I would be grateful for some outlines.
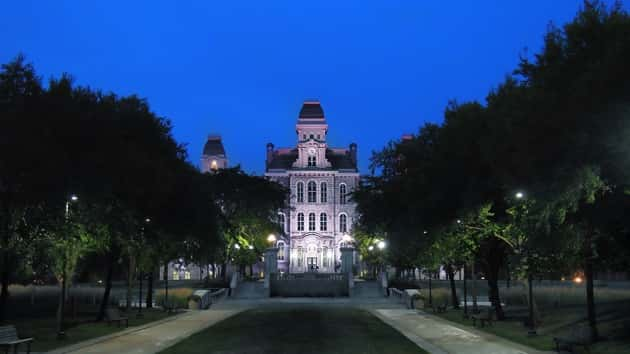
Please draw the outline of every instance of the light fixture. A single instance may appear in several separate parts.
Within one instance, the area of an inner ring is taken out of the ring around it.
[[[383,249],[387,246],[386,245],[384,241],[379,241],[377,245],[378,248],[382,250]]]
[[[369,251],[372,251],[374,248],[371,244],[368,248]]]
[[[70,200],[73,201],[78,201],[78,196],[74,194],[72,196],[71,194]]]
[[[151,221],[151,219],[150,218],[146,218],[145,221],[146,223],[150,223]]]
[[[247,247],[251,250],[252,250],[255,248],[251,245],[250,245]]]
[[[236,249],[240,249],[240,245],[239,244],[235,244],[234,247]]]
[[[274,234],[270,234],[269,236],[268,234],[267,241],[271,243],[272,243],[276,241],[277,239],[275,235]]]
[[[577,276],[573,279],[574,281],[574,282],[578,284],[582,283],[583,279],[579,276]]]
[[[517,192],[515,195],[516,199],[522,199],[524,197],[524,193],[520,192]]]
[[[461,220],[459,219],[458,218],[456,222],[458,223],[456,224],[461,224]]]
[[[351,242],[353,240],[351,236],[347,234],[344,234],[342,237],[343,242]]]

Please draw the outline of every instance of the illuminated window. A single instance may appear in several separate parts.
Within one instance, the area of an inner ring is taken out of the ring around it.
[[[315,231],[316,221],[315,213],[310,213],[309,216],[309,221],[308,219],[309,225],[309,231]]]
[[[304,214],[302,213],[298,213],[297,218],[297,230],[300,231],[304,231]]]
[[[218,164],[216,160],[212,160],[211,165],[211,169],[213,170],[217,170],[218,168]]]
[[[347,232],[347,216],[344,214],[340,214],[339,217],[339,231],[343,233]]]
[[[304,200],[304,185],[302,182],[298,182],[297,185],[297,202],[302,203]]]
[[[314,181],[310,181],[307,186],[307,192],[308,202],[311,203],[315,203],[316,201],[316,195],[317,193],[316,188],[316,184]]]
[[[277,259],[280,260],[284,260],[285,258],[285,243],[281,241],[277,244],[278,250]]]
[[[175,271],[173,271],[172,278],[174,280],[178,280],[180,279],[179,274],[179,272]]]
[[[323,213],[321,213],[320,216],[320,231],[327,231],[327,214]]]
[[[286,223],[285,216],[283,213],[279,213],[278,216],[278,225],[280,225],[283,231],[286,231],[286,226],[285,228]]]
[[[321,193],[320,200],[321,203],[326,203],[327,201],[327,185],[324,181],[323,183],[322,181],[320,189]]]
[[[189,271],[185,271],[184,274],[184,279],[186,280],[190,280],[191,278],[191,273]]]

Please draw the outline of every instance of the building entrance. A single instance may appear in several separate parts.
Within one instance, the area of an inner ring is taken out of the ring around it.
[[[307,271],[316,271],[318,268],[317,257],[307,257]]]

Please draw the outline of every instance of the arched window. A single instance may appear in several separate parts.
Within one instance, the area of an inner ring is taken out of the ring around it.
[[[327,201],[327,186],[326,182],[322,182],[321,185],[320,189],[321,193],[320,200],[321,203],[326,203]]]
[[[316,184],[314,181],[310,181],[307,186],[307,190],[308,202],[311,203],[315,203],[316,201],[316,195],[317,193],[316,188]]]
[[[346,184],[343,183],[339,185],[339,203],[342,204],[346,204],[346,192],[347,194]]]
[[[284,260],[285,258],[285,244],[283,241],[279,241],[277,245],[278,249],[277,259],[280,260]]]
[[[297,202],[301,203],[304,202],[304,186],[303,182],[298,182],[297,185]]]
[[[320,216],[320,231],[327,231],[327,214],[323,213],[321,213]]]
[[[304,231],[304,214],[302,213],[298,213],[297,218],[297,230],[300,231]]]
[[[285,214],[283,213],[279,213],[278,216],[278,224],[284,232],[285,230],[286,232],[286,223]]]
[[[343,233],[346,233],[347,231],[347,216],[344,214],[340,214],[339,217],[339,231]]]
[[[307,166],[310,167],[316,167],[316,156],[308,156],[307,161]]]
[[[316,222],[316,218],[315,213],[310,213],[309,216],[308,225],[309,223],[308,229],[309,227],[309,231],[315,231]]]

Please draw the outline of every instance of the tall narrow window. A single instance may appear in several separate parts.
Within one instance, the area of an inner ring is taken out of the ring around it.
[[[343,233],[347,232],[347,216],[344,214],[340,214],[339,217],[339,231]]]
[[[307,159],[307,166],[310,167],[316,167],[316,156],[309,156]]]
[[[297,218],[297,230],[300,231],[304,231],[304,214],[302,213],[298,213]]]
[[[343,183],[339,185],[339,203],[342,204],[346,204],[346,195],[347,191],[346,188],[346,184]]]
[[[315,213],[310,213],[309,216],[308,224],[309,231],[315,231],[316,223],[316,218]]]
[[[311,203],[315,203],[316,201],[316,192],[317,194],[316,187],[316,183],[313,181],[309,181],[307,187],[307,192],[308,202]]]
[[[326,182],[322,182],[321,185],[320,189],[321,193],[320,200],[321,203],[326,203],[327,201],[327,186]]]
[[[303,265],[303,257],[304,251],[302,246],[298,247],[298,251],[297,260],[298,267],[302,267]]]
[[[282,231],[286,231],[286,223],[285,216],[283,213],[279,213],[278,216],[278,225],[281,227]]]
[[[320,231],[327,231],[327,214],[323,213],[321,213],[320,216]]]
[[[304,202],[304,186],[303,182],[298,182],[297,185],[297,202],[301,203]]]
[[[323,247],[322,252],[322,264],[325,268],[329,267],[328,250],[328,248],[327,247]]]
[[[278,248],[277,260],[284,260],[285,258],[285,244],[283,241],[279,241],[277,246]]]

